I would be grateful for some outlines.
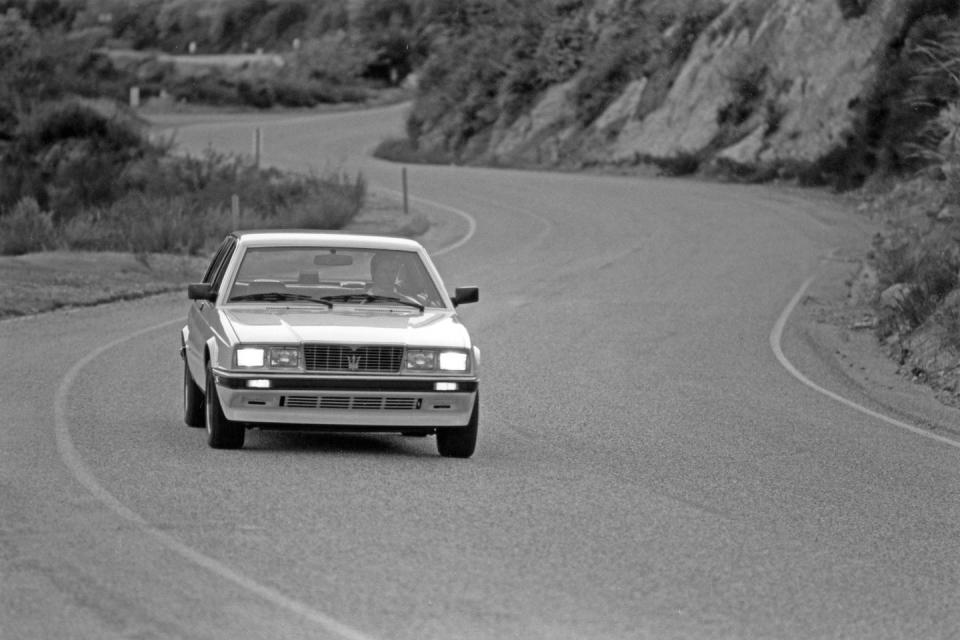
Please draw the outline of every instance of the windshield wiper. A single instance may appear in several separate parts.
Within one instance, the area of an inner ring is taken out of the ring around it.
[[[379,295],[367,293],[355,293],[353,294],[347,294],[331,296],[325,296],[320,299],[324,301],[347,302],[357,299],[363,300],[365,302],[372,302],[385,301],[392,302],[416,308],[422,312],[425,308],[423,304],[411,298],[396,296]]]
[[[266,301],[270,302],[289,301],[298,301],[311,302],[325,305],[332,308],[332,302],[325,298],[315,298],[307,295],[282,292],[264,292],[260,293],[246,294],[233,297],[229,299],[230,302],[247,301]]]

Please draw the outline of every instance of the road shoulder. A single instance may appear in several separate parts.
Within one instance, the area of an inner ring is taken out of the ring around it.
[[[960,442],[960,410],[942,403],[933,389],[914,378],[887,354],[873,332],[870,307],[851,296],[851,285],[855,283],[861,259],[855,252],[836,252],[822,262],[814,278],[790,316],[783,334],[781,346],[787,359],[812,382],[865,407],[914,426]]]

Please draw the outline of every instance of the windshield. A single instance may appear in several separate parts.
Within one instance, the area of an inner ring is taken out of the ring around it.
[[[343,248],[295,247],[253,247],[246,250],[228,297],[228,302],[273,303],[280,301],[308,303],[312,300],[367,304],[402,304],[427,307],[443,307],[445,303],[417,252],[407,251]]]

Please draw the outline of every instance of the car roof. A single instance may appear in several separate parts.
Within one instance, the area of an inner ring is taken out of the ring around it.
[[[246,246],[328,246],[332,247],[384,249],[414,251],[423,250],[422,245],[413,239],[390,236],[333,231],[324,231],[304,229],[286,229],[282,230],[245,230],[233,232],[239,243]]]

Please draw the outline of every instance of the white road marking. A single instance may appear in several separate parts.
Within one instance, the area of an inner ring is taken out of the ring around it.
[[[798,304],[814,279],[813,275],[804,282],[783,311],[772,329],[769,340],[772,349],[777,359],[786,370],[795,378],[810,388],[857,411],[891,425],[956,448],[960,448],[960,442],[934,433],[928,430],[909,424],[873,410],[820,386],[813,382],[798,370],[785,356],[781,347],[783,332],[790,315]]]
[[[79,455],[70,436],[67,405],[69,392],[81,371],[94,360],[106,352],[140,336],[182,323],[182,318],[145,328],[103,345],[92,351],[75,363],[63,377],[55,395],[54,404],[56,445],[63,461],[77,480],[102,503],[121,518],[130,522],[155,539],[166,548],[177,553],[187,560],[236,585],[241,588],[314,623],[340,638],[348,640],[374,640],[370,636],[304,603],[289,597],[277,590],[262,584],[236,571],[225,564],[193,548],[153,526],[140,515],[123,504],[101,485]]]
[[[465,220],[468,226],[467,233],[458,240],[446,246],[434,251],[429,252],[431,256],[436,256],[445,254],[455,250],[467,244],[473,237],[477,229],[477,223],[475,218],[466,211],[430,200],[416,196],[408,195],[409,201],[416,202],[448,212],[460,217]],[[376,190],[398,198],[402,198],[402,192],[391,188],[376,186]]]

